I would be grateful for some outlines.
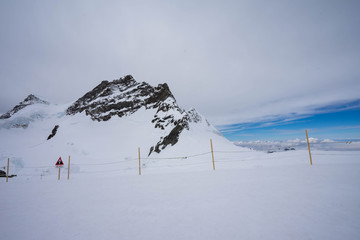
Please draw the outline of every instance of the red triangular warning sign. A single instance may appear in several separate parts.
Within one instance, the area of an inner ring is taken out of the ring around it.
[[[55,165],[58,166],[63,166],[64,164],[60,156],[59,158]]]

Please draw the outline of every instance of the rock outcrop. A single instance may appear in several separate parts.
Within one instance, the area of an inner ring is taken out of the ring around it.
[[[47,140],[49,140],[55,136],[59,127],[59,125],[55,125],[55,126],[52,131],[50,135],[48,136]]]

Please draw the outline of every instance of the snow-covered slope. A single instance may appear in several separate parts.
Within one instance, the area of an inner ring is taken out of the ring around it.
[[[53,166],[59,156],[66,157],[70,155],[74,164],[99,164],[108,162],[133,160],[138,157],[138,148],[140,148],[142,158],[151,158],[193,155],[210,151],[210,143],[208,139],[212,138],[215,146],[222,149],[233,150],[242,150],[227,140],[202,116],[194,109],[187,111],[180,108],[167,85],[163,84],[153,87],[144,82],[136,82],[131,75],[111,82],[104,81],[73,103],[61,105],[52,104],[32,95],[28,97],[21,103],[0,120],[0,158],[5,159],[10,157],[11,163],[18,173],[25,171],[26,167],[47,166]],[[33,99],[32,104],[27,104],[29,99]],[[145,168],[147,163],[145,159],[143,163]],[[48,171],[54,171],[50,167]]]
[[[19,111],[30,105],[39,104],[49,104],[48,102],[40,99],[32,94],[30,94],[30,95],[17,105],[11,110],[4,114],[0,116],[0,119],[7,119],[9,118]],[[27,127],[25,126],[20,126],[23,127]],[[12,127],[16,127],[18,126],[14,126]]]

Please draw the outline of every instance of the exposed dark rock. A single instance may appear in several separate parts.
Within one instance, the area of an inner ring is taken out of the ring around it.
[[[155,152],[159,153],[169,145],[171,144],[171,146],[175,145],[178,142],[180,134],[184,129],[189,129],[188,127],[188,123],[184,121],[179,124],[176,125],[169,134],[163,138],[156,144],[155,149],[152,147],[150,150],[149,155],[153,152],[153,148]]]
[[[28,124],[24,124],[26,123],[22,124],[14,124],[10,127],[17,128],[21,128],[26,129],[28,126]]]
[[[293,147],[287,147],[283,150],[286,151],[295,150],[295,148]]]
[[[55,136],[59,127],[59,125],[55,125],[55,126],[52,131],[50,135],[48,136],[47,140],[49,140]]]
[[[189,121],[192,122],[197,123],[202,121],[202,118],[197,111],[194,108],[188,111],[187,110],[187,114],[189,115]],[[206,121],[208,125],[209,127],[210,125],[207,120]]]
[[[32,94],[30,94],[21,102],[17,105],[11,110],[4,114],[0,116],[0,119],[7,119],[9,118],[17,112],[26,107],[27,106],[35,104],[49,104],[48,102],[41,99]],[[21,127],[25,127],[23,126],[18,126]],[[25,129],[27,127],[26,125]]]
[[[209,127],[210,126],[212,125],[208,122],[208,121],[207,119],[206,122]]]
[[[0,171],[0,177],[6,177],[6,172],[1,170]],[[16,176],[18,175],[9,175],[8,178],[11,178]]]

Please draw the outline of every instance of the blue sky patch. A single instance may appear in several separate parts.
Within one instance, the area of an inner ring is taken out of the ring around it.
[[[316,109],[314,114],[304,115],[298,115],[294,113],[287,116],[277,116],[272,118],[272,120],[248,123],[244,123],[222,126],[218,126],[218,128],[225,137],[232,141],[270,140],[283,140],[299,138],[301,139],[305,137],[305,129],[308,129],[309,135],[316,138],[323,139],[360,139],[360,100],[350,102],[325,106]]]

